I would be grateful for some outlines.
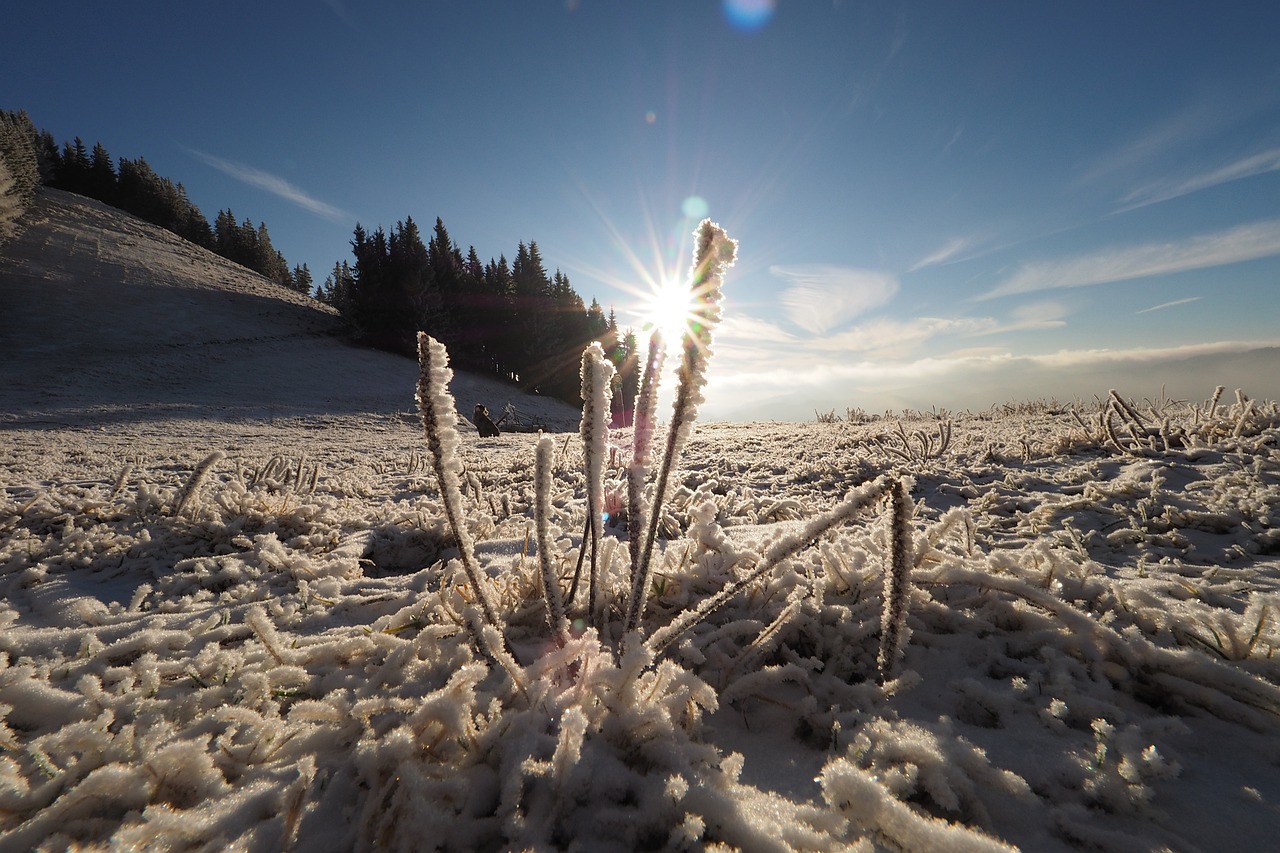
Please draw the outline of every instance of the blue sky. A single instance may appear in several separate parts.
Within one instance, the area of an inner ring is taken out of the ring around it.
[[[22,4],[1,12],[0,107],[25,110],[60,140],[79,135],[181,182],[210,219],[221,207],[265,223],[290,263],[307,262],[317,279],[348,254],[352,228],[442,217],[455,240],[489,259],[535,239],[549,268],[565,271],[580,294],[615,309],[623,326],[640,324],[640,293],[688,268],[689,233],[705,213],[740,241],[704,412],[710,417],[811,419],[815,410],[980,409],[1010,400],[1091,398],[1115,387],[1132,397],[1208,397],[1216,383],[1274,400],[1280,394],[1280,5],[1272,2],[936,2],[601,0],[442,3],[296,0],[278,3],[131,3],[106,10],[92,3]]]

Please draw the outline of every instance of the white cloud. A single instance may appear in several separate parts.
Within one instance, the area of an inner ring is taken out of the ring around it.
[[[716,330],[716,338],[717,344],[723,341],[735,341],[751,344],[757,344],[762,342],[783,343],[795,343],[796,337],[773,323],[741,314],[731,314],[723,318]]]
[[[920,317],[906,320],[882,319],[862,324],[832,336],[814,339],[808,343],[808,348],[814,352],[873,353],[888,355],[906,356],[915,348],[930,340],[943,335],[968,335],[977,334],[993,325],[994,321],[989,318],[950,318]]]
[[[992,322],[990,327],[977,330],[971,333],[974,337],[1018,331],[1023,331],[1062,327],[1067,325],[1064,318],[1070,313],[1066,306],[1059,302],[1043,301],[1020,306],[1011,311],[1009,320],[1003,323]]]
[[[1122,211],[1170,200],[1212,187],[1238,180],[1280,170],[1280,147],[1272,149],[1241,159],[1204,173],[1179,181],[1164,181],[1151,184],[1130,193],[1121,199]]]
[[[338,208],[316,199],[282,178],[256,168],[225,159],[193,149],[186,149],[195,158],[237,180],[277,196],[317,215],[333,221],[339,222],[352,218]]]
[[[963,238],[954,238],[927,256],[913,264],[908,271],[914,272],[927,267],[939,265],[954,259],[971,245],[971,241]]]
[[[1189,297],[1159,304],[1151,307],[1139,310],[1134,314],[1145,314],[1198,301],[1203,297]]]
[[[1197,236],[1178,242],[1155,243],[1103,251],[1081,257],[1026,264],[1001,284],[976,298],[980,300],[1052,289],[1087,286],[1225,265],[1280,254],[1280,219],[1239,226],[1222,232]]]
[[[829,265],[810,264],[806,265],[770,267],[770,273],[791,284],[780,298],[787,316],[793,323],[811,333],[821,335],[867,311],[889,302],[899,292],[898,280],[889,274],[875,271]]]
[[[1202,99],[1188,105],[1155,124],[1129,143],[1098,158],[1081,176],[1081,182],[1090,183],[1121,173],[1144,167],[1171,151],[1202,138],[1229,121],[1221,104]]]

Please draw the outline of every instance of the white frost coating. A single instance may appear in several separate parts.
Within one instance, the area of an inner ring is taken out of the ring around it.
[[[587,491],[587,528],[591,553],[588,602],[588,624],[595,625],[599,583],[598,570],[603,507],[603,473],[607,458],[608,424],[611,411],[612,381],[616,372],[612,363],[607,359],[600,342],[592,342],[583,352],[580,371],[583,406],[580,434],[582,438]]]
[[[964,826],[921,815],[895,797],[871,776],[842,757],[827,764],[820,777],[824,799],[834,808],[839,809],[858,830],[878,837],[889,844],[891,849],[909,853],[933,853],[946,850],[950,853],[1016,853],[1016,848]]]

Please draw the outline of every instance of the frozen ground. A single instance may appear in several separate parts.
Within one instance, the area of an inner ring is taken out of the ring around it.
[[[620,527],[607,527],[602,637],[589,630],[560,649],[549,638],[533,543],[533,435],[461,436],[467,520],[517,658],[504,669],[479,655],[459,621],[467,597],[414,410],[414,364],[338,343],[329,314],[170,236],[88,202],[49,192],[0,261],[0,850],[125,849],[732,849],[1241,851],[1270,849],[1280,828],[1280,592],[1280,412],[1272,402],[1145,401],[1136,405],[1154,433],[1149,448],[1108,440],[1096,414],[1025,405],[954,417],[950,445],[936,453],[948,422],[924,417],[829,424],[711,424],[700,427],[678,471],[646,634],[750,567],[767,545],[835,506],[849,490],[887,472],[911,478],[913,559],[906,648],[894,679],[879,684],[876,665],[889,527],[879,506],[786,561],[654,661],[638,650],[614,659],[629,557]],[[461,376],[452,386],[461,409],[513,401],[557,432],[551,520],[562,575],[572,574],[587,503],[574,411]]]

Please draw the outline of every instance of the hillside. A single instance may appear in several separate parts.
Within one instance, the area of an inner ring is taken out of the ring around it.
[[[18,224],[18,232],[0,252],[0,423],[83,425],[205,418],[242,422],[284,417],[363,416],[379,418],[413,412],[416,366],[411,360],[350,345],[339,339],[340,321],[332,310],[154,226],[92,200],[55,190],[45,190]],[[579,416],[572,407],[525,394],[497,380],[459,375],[453,387],[461,408],[481,401],[496,413],[509,401],[555,428],[571,428]]]

